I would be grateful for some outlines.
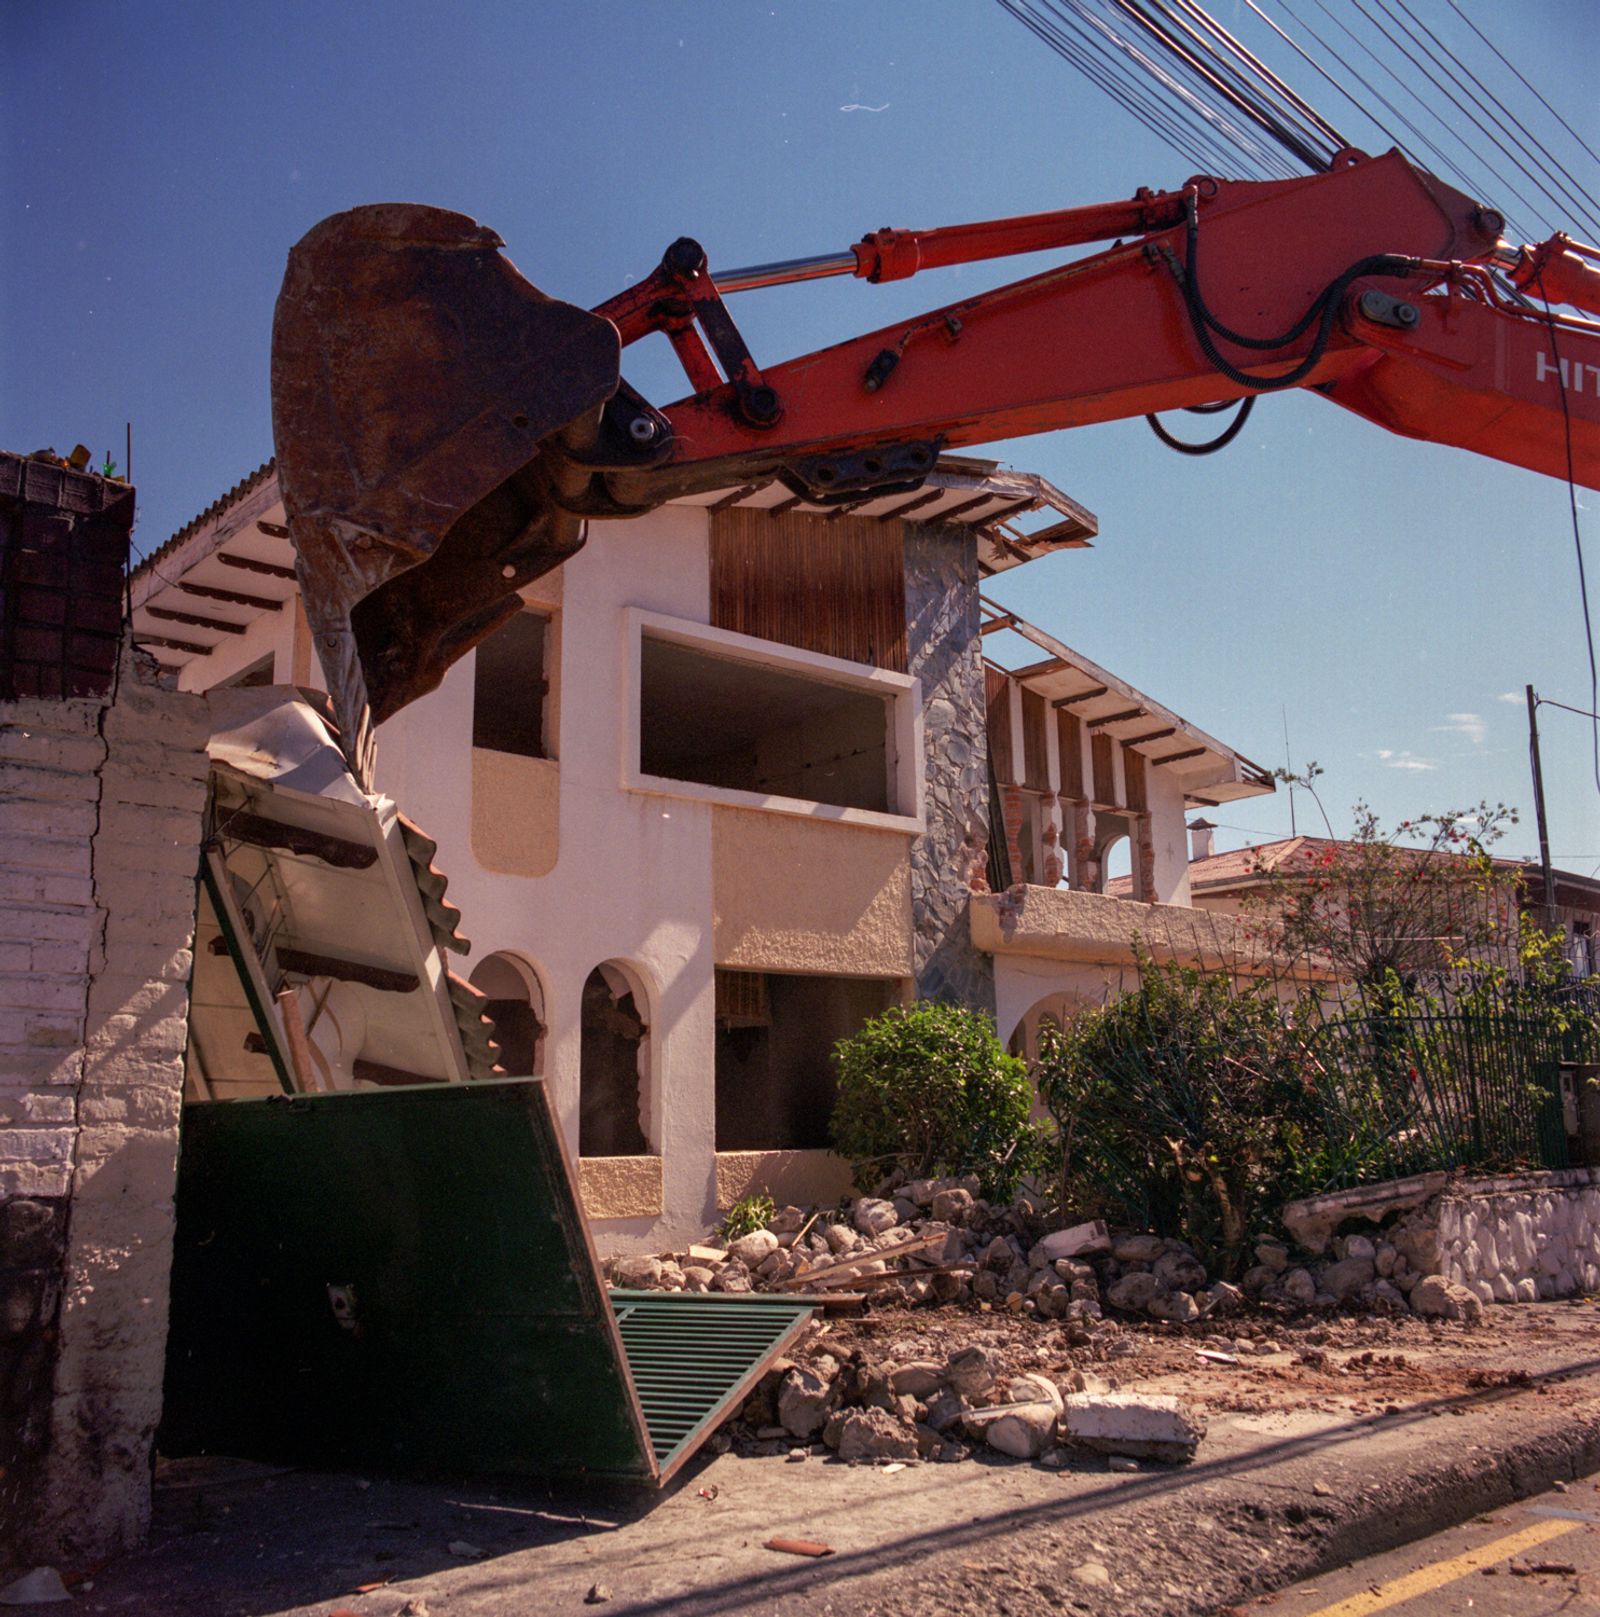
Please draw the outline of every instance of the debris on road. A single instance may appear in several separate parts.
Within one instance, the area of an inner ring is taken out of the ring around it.
[[[822,1542],[781,1537],[775,1537],[764,1542],[764,1549],[805,1557],[818,1558],[834,1554],[832,1547]]]

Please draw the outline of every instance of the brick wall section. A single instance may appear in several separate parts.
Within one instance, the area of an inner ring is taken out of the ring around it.
[[[174,1178],[208,728],[205,699],[161,688],[146,657],[124,648],[120,674],[105,699],[0,701],[0,1401],[0,1556],[80,1566],[138,1543],[148,1521],[150,1445],[160,1405]]]

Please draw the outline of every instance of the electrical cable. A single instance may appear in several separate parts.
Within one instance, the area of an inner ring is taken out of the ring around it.
[[[998,0],[1001,8],[1021,22],[1053,51],[1081,73],[1158,138],[1168,144],[1198,171],[1207,172],[1226,165],[1219,162],[1220,150],[1214,155],[1201,150],[1179,120],[1158,103],[1152,103],[1143,92],[1135,93],[1126,86],[1126,81],[1107,67],[1076,52],[1062,27],[1033,13],[1017,0]]]
[[[1272,153],[1217,109],[1208,106],[1132,42],[1123,37],[1104,20],[1093,15],[1086,0],[1063,0],[1067,5],[1115,51],[1128,58],[1182,100],[1187,111],[1238,150],[1249,154],[1261,170],[1282,176],[1286,168],[1276,153]],[[1060,3],[1054,3],[1051,8],[1059,11]]]
[[[1600,215],[1593,211],[1594,204],[1577,181],[1552,157],[1560,176],[1546,163],[1541,144],[1528,142],[1513,157],[1549,200],[1558,210],[1573,209],[1588,230],[1600,236]],[[1508,131],[1526,128],[1508,106],[1436,35],[1425,29],[1405,0],[1391,0],[1410,20],[1414,36],[1419,37],[1441,67],[1454,78],[1458,87],[1481,104],[1485,101],[1492,103],[1502,116],[1500,126]],[[1535,169],[1557,188],[1553,192],[1538,179]]]
[[[1576,490],[1574,458],[1566,363],[1561,358],[1556,336],[1556,324],[1540,275],[1539,290],[1543,299],[1552,355],[1556,365],[1558,390],[1562,406],[1569,505],[1577,565],[1580,600],[1591,681],[1591,703],[1593,709],[1600,709],[1600,672],[1597,668],[1596,651],[1590,610]],[[1595,718],[1592,725],[1592,755],[1596,791],[1600,794],[1600,718]]]
[[[1237,402],[1237,412],[1222,433],[1213,439],[1202,443],[1195,443],[1179,439],[1168,432],[1154,413],[1146,413],[1145,420],[1159,440],[1168,447],[1179,453],[1197,457],[1216,453],[1229,445],[1241,432],[1255,405],[1257,396],[1251,393]],[[1227,407],[1227,404],[1191,407],[1191,413],[1208,414]]]
[[[1451,7],[1484,44],[1557,121],[1591,159],[1600,164],[1600,157],[1537,89],[1493,43],[1462,9],[1456,0],[1446,0]]]
[[[1407,32],[1405,26],[1388,9],[1386,0],[1372,0],[1396,26],[1387,32],[1403,56],[1424,75],[1435,88],[1441,91],[1456,109],[1502,152],[1507,152],[1526,178],[1532,179],[1525,168],[1473,111],[1433,74],[1428,65],[1409,50],[1400,37]],[[1540,223],[1546,233],[1553,233],[1557,227],[1541,214],[1539,207],[1512,184],[1480,154],[1476,154],[1488,173],[1522,203]],[[1382,32],[1382,24],[1372,17],[1362,0],[1350,0],[1351,4],[1377,28]],[[1451,128],[1450,123],[1430,108],[1431,115],[1445,128]],[[1452,128],[1452,134],[1466,146],[1469,142]],[[1421,103],[1421,97],[1412,89],[1411,94]]]
[[[1322,154],[1227,80],[1216,67],[1208,66],[1197,53],[1148,16],[1131,0],[1111,0],[1121,12],[1143,28],[1193,75],[1259,127],[1308,169],[1319,172],[1325,170],[1332,154]]]

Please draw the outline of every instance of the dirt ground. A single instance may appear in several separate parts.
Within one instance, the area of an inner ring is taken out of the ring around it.
[[[708,1453],[663,1494],[447,1478],[428,1481],[290,1471],[214,1460],[164,1467],[149,1550],[93,1573],[77,1590],[76,1609],[102,1617],[510,1617],[595,1610],[638,1617],[765,1613],[786,1617],[971,1617],[1052,1611],[1192,1617],[1287,1584],[1330,1563],[1418,1535],[1600,1465],[1600,1308],[1588,1303],[1489,1309],[1484,1326],[1402,1319],[1288,1319],[1256,1312],[1217,1326],[1129,1325],[1074,1344],[1068,1325],[946,1309],[823,1321],[799,1352],[888,1363],[939,1357],[976,1342],[1002,1349],[1008,1371],[1084,1372],[1128,1390],[1174,1391],[1206,1413],[1210,1427],[1193,1464],[1118,1472],[1104,1456],[1058,1453],[1055,1464],[1008,1461],[978,1447],[961,1464],[857,1465],[740,1435],[727,1453]],[[811,1561],[766,1548],[774,1534],[824,1541],[833,1553]]]

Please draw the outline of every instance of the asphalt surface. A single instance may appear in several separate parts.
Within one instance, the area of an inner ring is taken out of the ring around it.
[[[1329,1570],[1291,1588],[1250,1603],[1242,1609],[1253,1617],[1365,1617],[1369,1613],[1392,1611],[1401,1617],[1528,1617],[1543,1613],[1600,1611],[1600,1476],[1592,1475],[1511,1506],[1476,1516],[1464,1523],[1385,1554]]]

